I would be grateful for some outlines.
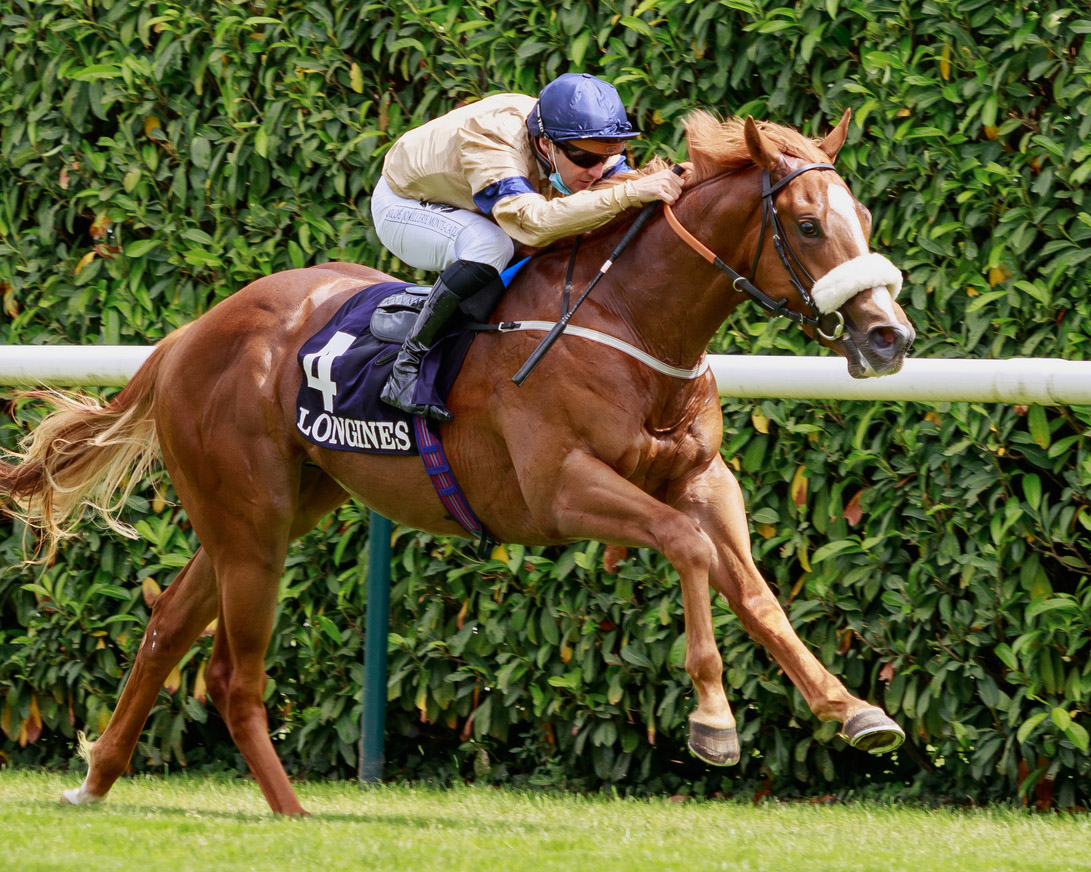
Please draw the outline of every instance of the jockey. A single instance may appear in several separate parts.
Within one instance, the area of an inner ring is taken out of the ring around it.
[[[379,241],[402,261],[415,268],[441,271],[423,308],[404,343],[381,396],[384,401],[408,412],[448,422],[453,417],[444,406],[416,403],[414,393],[421,360],[442,327],[461,302],[497,278],[514,256],[514,241],[534,248],[599,227],[627,209],[657,200],[673,203],[682,191],[683,180],[668,170],[593,189],[597,181],[630,169],[622,153],[625,141],[639,135],[627,120],[624,106],[614,86],[587,74],[566,73],[545,86],[537,99],[519,94],[498,94],[456,109],[401,136],[389,150],[372,199],[372,217]]]

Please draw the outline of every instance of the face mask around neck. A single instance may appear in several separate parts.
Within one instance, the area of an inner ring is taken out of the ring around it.
[[[549,174],[548,179],[554,189],[564,195],[570,195],[574,193],[564,182],[557,168],[557,162],[554,143],[550,142],[552,157],[553,171]]]

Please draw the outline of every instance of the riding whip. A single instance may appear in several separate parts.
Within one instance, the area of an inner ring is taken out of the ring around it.
[[[651,216],[661,201],[657,200],[645,206],[609,257],[600,268],[598,273],[569,310],[564,313],[561,318],[546,335],[523,365],[511,379],[517,386],[521,386],[551,347],[566,329],[571,318],[578,308]],[[675,174],[681,176],[685,170],[680,164],[671,169]]]

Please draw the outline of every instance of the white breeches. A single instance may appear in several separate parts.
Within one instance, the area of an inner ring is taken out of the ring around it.
[[[457,259],[490,265],[500,271],[507,267],[514,255],[514,243],[495,223],[481,214],[445,205],[405,199],[394,194],[385,179],[381,177],[372,196],[371,212],[376,232],[383,245],[407,265],[419,269],[441,271]]]

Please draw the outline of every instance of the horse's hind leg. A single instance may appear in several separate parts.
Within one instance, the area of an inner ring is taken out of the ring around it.
[[[243,446],[223,445],[219,457],[207,457],[180,475],[172,476],[197,532],[215,567],[218,601],[218,626],[212,659],[206,677],[210,694],[223,715],[232,737],[275,813],[304,814],[272,744],[263,697],[266,682],[265,656],[272,632],[278,587],[289,541],[295,526],[292,519],[299,513],[299,468],[285,463],[271,439]],[[246,476],[238,476],[237,459],[237,451],[246,451]],[[324,500],[326,510],[347,498],[342,490],[334,489],[334,501]]]
[[[156,601],[135,662],[107,728],[96,742],[80,750],[88,756],[89,771],[81,787],[63,792],[63,800],[73,804],[84,804],[101,800],[128,765],[148,715],[169,673],[216,614],[216,591],[212,565],[201,548],[194,555],[176,578]]]
[[[101,737],[88,748],[89,772],[81,787],[65,791],[62,798],[73,805],[100,801],[127,767],[149,713],[169,673],[217,613],[217,590],[212,565],[205,550],[201,547],[154,604],[151,617],[133,667],[107,728]],[[294,539],[308,532],[320,518],[347,499],[347,495],[333,480],[317,469],[307,468],[303,473],[298,508],[291,525],[290,538]],[[217,698],[218,685],[214,679],[209,681],[210,694],[222,713],[227,701]],[[214,673],[214,659],[209,666],[210,675]]]
[[[289,539],[293,540],[311,530],[320,519],[348,499],[348,495],[339,484],[316,467],[305,467],[302,472],[303,484],[300,490],[300,505],[292,524]],[[230,690],[234,673],[233,647],[229,644],[227,630],[221,629],[227,625],[222,621],[217,630],[206,673],[206,680],[210,696],[226,723],[231,724],[233,719],[230,709],[232,698]],[[264,687],[264,672],[261,679]]]
[[[271,637],[280,575],[287,548],[287,535],[273,528],[264,535],[255,535],[255,527],[263,524],[260,519],[252,526],[247,522],[225,523],[224,531],[233,541],[219,541],[213,546],[219,593],[219,620],[212,659],[207,676],[210,694],[223,715],[231,735],[275,813],[304,814],[271,742],[263,696],[266,683],[265,654]]]

